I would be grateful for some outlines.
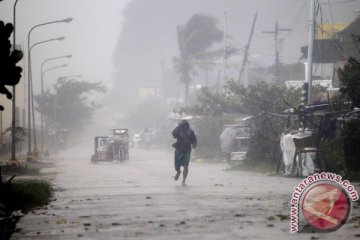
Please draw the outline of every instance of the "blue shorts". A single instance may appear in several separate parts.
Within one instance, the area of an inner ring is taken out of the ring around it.
[[[176,171],[180,171],[180,167],[182,166],[184,167],[188,167],[190,160],[190,151],[182,152],[175,150],[175,159],[174,164],[175,162],[175,169]]]

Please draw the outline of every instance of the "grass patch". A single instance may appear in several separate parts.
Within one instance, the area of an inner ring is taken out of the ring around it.
[[[38,207],[43,206],[49,203],[52,193],[52,187],[48,182],[36,180],[30,181],[13,181],[9,183],[5,183],[0,185],[0,238],[5,240],[9,239],[14,231],[16,224],[20,217],[16,215],[10,214],[14,211],[19,210],[24,213],[28,212],[32,209]]]
[[[5,166],[1,168],[1,170],[3,175],[22,175],[33,176],[37,176],[41,175],[40,170],[40,168],[33,166],[28,166],[22,167],[24,166],[19,167],[15,166]]]
[[[49,203],[52,194],[52,190],[51,186],[48,182],[35,180],[33,181],[26,181],[12,182],[9,184],[2,184],[0,187],[0,203],[4,205],[6,212],[11,212],[15,210],[20,210],[25,213],[36,207],[43,206]]]
[[[26,167],[25,170],[24,175],[35,175],[33,176],[41,175],[40,170],[42,170],[36,167]]]

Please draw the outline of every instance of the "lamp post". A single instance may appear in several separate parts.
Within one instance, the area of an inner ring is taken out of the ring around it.
[[[30,106],[31,106],[32,117],[33,125],[33,137],[34,145],[33,154],[36,159],[38,157],[38,153],[36,137],[35,118],[35,114],[33,100],[33,87],[32,74],[31,53],[33,48],[41,44],[53,41],[62,41],[66,38],[64,37],[57,37],[59,38],[54,38],[38,42],[32,45],[31,48],[29,45],[28,52],[28,77],[29,81],[28,92],[28,100],[29,98],[28,105],[28,114],[29,136],[28,143],[29,147],[28,152],[28,158],[30,158],[31,150],[31,124],[30,117],[31,119]]]
[[[31,106],[31,102],[30,104],[31,98],[31,88],[30,90],[31,82],[31,78],[28,74],[28,128],[29,126],[28,133],[28,147],[27,160],[32,160],[31,153],[31,110],[30,112]],[[28,40],[28,70],[31,68],[30,63],[30,44],[31,34],[34,29],[39,27],[51,24],[58,23],[68,23],[72,21],[72,18],[64,18],[66,19],[57,20],[38,24],[32,27],[28,33],[27,42]]]
[[[43,70],[42,69],[41,75],[42,89],[44,89],[43,82],[44,76],[46,72],[59,68],[67,67],[69,65],[67,64],[64,64],[56,66]],[[43,68],[44,63],[47,61],[54,59],[61,58],[59,57],[55,58],[53,58],[45,60],[42,65]],[[55,113],[56,109],[54,109],[54,113],[53,112],[54,120],[54,127],[55,125]],[[42,137],[43,135],[43,124],[42,126],[41,131]],[[43,149],[43,142],[42,140],[42,146],[41,146]],[[54,104],[54,108],[56,107],[56,104]],[[71,57],[73,55],[67,55]],[[57,95],[55,98],[56,99]],[[63,55],[62,57],[64,57]],[[43,116],[42,114],[41,116]]]
[[[73,56],[71,55],[63,55],[65,56],[61,56],[50,58],[49,58],[43,61],[41,65],[41,95],[45,94],[44,93],[44,83],[43,78],[46,71],[50,70],[52,69],[43,70],[45,63],[50,61],[53,60],[64,58],[70,58]],[[43,153],[44,137],[44,131],[43,118],[43,114],[44,113],[40,112],[41,120],[40,118],[41,124],[41,150]]]
[[[16,147],[15,137],[16,121],[16,85],[13,86],[12,97],[12,134],[11,160],[16,160],[16,156],[15,155],[16,151],[15,147]],[[18,0],[15,0],[15,2],[13,8],[13,48],[15,51],[16,37],[16,7]]]

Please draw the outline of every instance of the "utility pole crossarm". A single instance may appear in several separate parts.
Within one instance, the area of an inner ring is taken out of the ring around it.
[[[275,57],[276,73],[275,75],[277,83],[279,81],[280,63],[278,47],[278,38],[279,32],[287,31],[291,31],[291,28],[280,28],[278,27],[278,23],[276,20],[275,26],[275,30],[273,31],[262,31],[262,33],[266,33],[275,35],[274,36],[275,44]]]

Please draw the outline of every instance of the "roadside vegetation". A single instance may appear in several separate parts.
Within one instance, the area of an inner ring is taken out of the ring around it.
[[[51,185],[48,182],[39,180],[31,180],[27,181],[14,181],[10,183],[5,183],[0,186],[1,193],[0,194],[0,202],[3,209],[6,213],[8,213],[19,210],[24,213],[28,212],[32,209],[36,207],[43,206],[49,203],[52,191]]]
[[[1,179],[0,190],[0,239],[9,239],[15,228],[15,226],[20,217],[35,208],[47,205],[50,201],[53,191],[50,183],[43,180],[17,180],[17,176],[40,176],[40,169],[36,167],[20,167],[9,166],[3,167],[2,172],[3,176],[7,176],[6,183],[2,181],[6,178]]]
[[[294,115],[289,119],[282,113],[291,106],[298,106],[300,101],[301,94],[300,89],[287,89],[262,82],[245,88],[230,80],[223,93],[213,92],[209,88],[204,88],[198,97],[197,104],[184,109],[189,114],[202,116],[198,131],[199,138],[206,142],[201,145],[202,149],[197,151],[198,157],[221,156],[219,144],[219,135],[225,124],[229,124],[232,116],[250,115],[254,117],[251,124],[252,132],[250,146],[245,164],[234,168],[238,169],[265,172],[276,172],[281,155],[281,151],[279,145],[281,133],[288,128],[297,129],[302,127],[299,116]],[[350,180],[360,180],[360,170],[357,161],[360,155],[359,151],[360,147],[360,120],[355,116],[338,123],[334,125],[332,130],[334,135],[321,142],[320,146],[321,156],[326,171],[337,173]],[[314,95],[321,95],[326,94],[326,90],[320,87],[315,87]],[[330,110],[338,107],[338,102],[331,102]],[[320,122],[320,119],[314,117],[312,121]],[[341,109],[348,113],[352,111],[349,109]],[[350,100],[344,97],[342,102]],[[341,114],[340,117],[347,118]],[[360,75],[358,77],[353,79],[359,79]]]

